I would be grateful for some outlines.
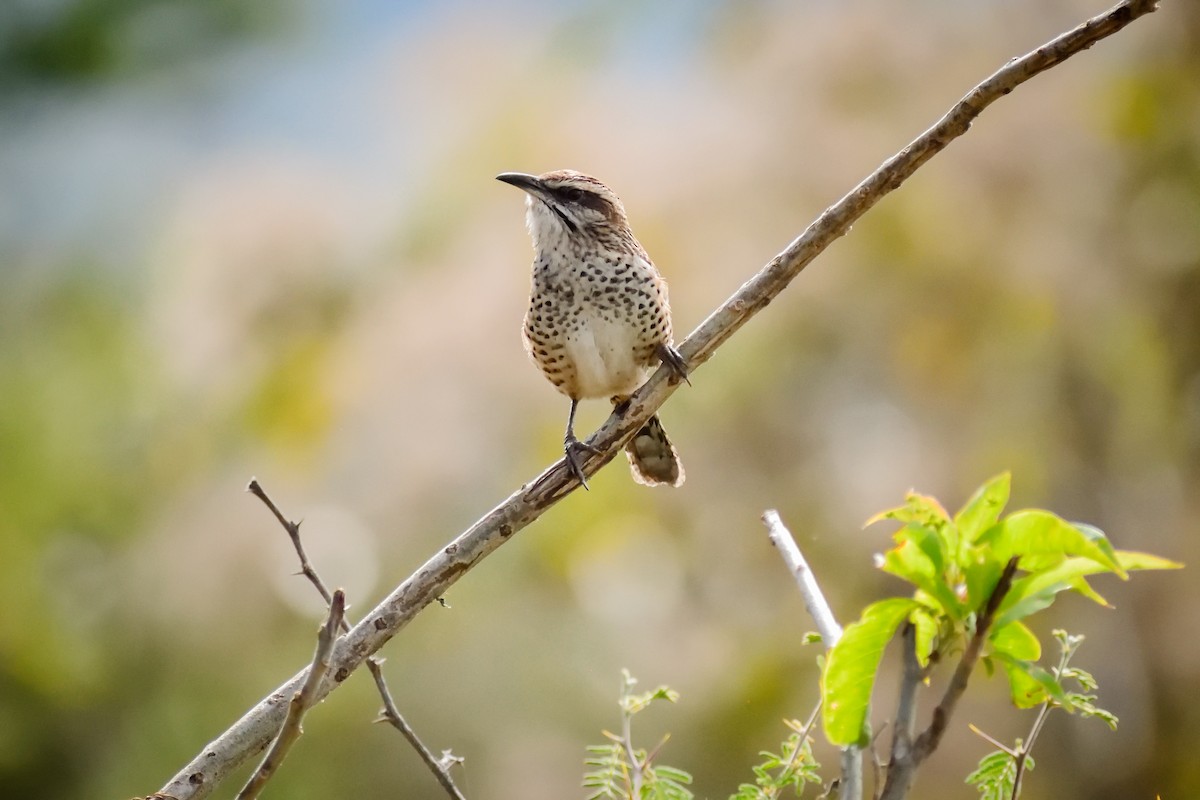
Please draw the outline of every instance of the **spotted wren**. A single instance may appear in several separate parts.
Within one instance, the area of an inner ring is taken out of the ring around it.
[[[557,170],[537,176],[511,172],[499,174],[497,179],[524,190],[527,196],[527,224],[535,248],[529,304],[522,332],[528,354],[545,376],[571,402],[564,441],[565,458],[570,471],[587,488],[581,460],[595,449],[576,438],[573,428],[576,408],[581,399],[608,397],[618,409],[661,361],[680,379],[687,380],[687,366],[674,346],[666,283],[631,230],[623,204],[616,194],[599,180],[572,170]],[[680,486],[684,480],[684,469],[657,416],[651,417],[624,448],[635,480],[643,484]]]

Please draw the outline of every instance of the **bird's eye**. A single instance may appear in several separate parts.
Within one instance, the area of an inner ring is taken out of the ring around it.
[[[580,189],[573,187],[563,187],[559,192],[560,196],[567,201],[574,203],[578,203],[583,200],[585,193]]]

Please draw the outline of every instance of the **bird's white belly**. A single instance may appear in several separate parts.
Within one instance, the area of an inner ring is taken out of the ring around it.
[[[634,355],[636,329],[627,322],[621,323],[607,321],[598,316],[588,316],[578,328],[568,334],[565,345],[566,355],[575,368],[577,394],[582,398],[605,397],[631,394],[644,380],[646,370],[635,362]]]

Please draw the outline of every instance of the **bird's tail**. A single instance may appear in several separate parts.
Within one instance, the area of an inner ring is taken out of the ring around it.
[[[625,449],[635,481],[644,485],[653,486],[665,484],[677,487],[684,482],[685,474],[682,464],[674,447],[670,441],[657,416],[653,416],[628,443]]]

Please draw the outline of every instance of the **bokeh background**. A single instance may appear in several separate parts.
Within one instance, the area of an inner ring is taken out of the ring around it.
[[[308,661],[321,608],[278,525],[243,487],[253,475],[304,528],[312,560],[364,612],[450,538],[558,456],[566,404],[527,362],[519,338],[531,256],[520,193],[491,179],[499,171],[573,167],[599,176],[623,195],[638,234],[670,281],[677,329],[682,336],[829,205],[996,67],[1106,7],[1102,0],[931,2],[472,3],[172,0],[7,0],[0,12],[0,787],[5,797],[119,798],[152,792],[238,716]],[[1159,12],[1017,90],[837,243],[675,395],[662,414],[687,463],[688,483],[677,491],[637,488],[618,461],[483,563],[388,646],[386,670],[401,708],[431,747],[467,757],[460,784],[474,800],[578,798],[584,746],[616,727],[620,668],[681,691],[680,704],[640,715],[634,733],[646,747],[672,732],[661,760],[694,772],[697,797],[726,797],[816,699],[815,649],[800,640],[812,624],[757,518],[776,506],[797,534],[841,619],[902,586],[871,566],[889,531],[860,524],[914,487],[956,505],[989,476],[1012,469],[1015,506],[1042,506],[1103,527],[1118,545],[1197,563],[1200,471],[1200,5],[1167,1]],[[1200,797],[1200,590],[1186,571],[1098,582],[1115,610],[1068,597],[1039,623],[1046,647],[1057,625],[1088,636],[1077,663],[1093,670],[1121,729],[1060,715],[1046,729],[1025,798]],[[364,674],[310,714],[303,739],[268,793],[289,798],[444,796],[393,730],[369,724],[379,704]],[[1007,705],[1002,681],[979,675],[944,747],[919,777],[917,796],[972,797],[962,778],[990,746],[967,731],[968,721],[1009,742],[1033,721]],[[603,421],[604,403],[584,408],[581,431]]]

